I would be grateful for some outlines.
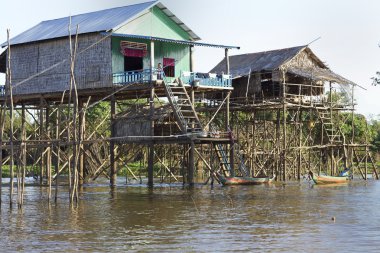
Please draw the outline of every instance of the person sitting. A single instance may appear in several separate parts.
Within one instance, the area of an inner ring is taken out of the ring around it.
[[[162,70],[163,72],[162,67],[161,63],[158,63],[157,70],[157,78],[158,80],[162,80]]]
[[[345,169],[341,172],[340,172],[339,176],[343,177],[347,177],[349,174],[350,169],[345,167]]]

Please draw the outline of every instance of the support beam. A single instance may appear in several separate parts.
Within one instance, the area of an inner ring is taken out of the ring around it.
[[[148,186],[151,187],[153,186],[153,177],[154,157],[154,145],[153,141],[149,144],[148,159]],[[154,113],[154,102],[155,90],[152,86],[149,100],[150,112],[150,135],[153,136],[154,136],[154,117],[153,119]]]
[[[84,138],[83,138],[85,130],[85,113],[83,109],[83,100],[81,99],[78,104],[79,118],[79,142],[83,141]],[[78,149],[79,155],[79,159],[78,163],[79,169],[79,184],[80,186],[83,185],[84,181],[84,176],[85,178],[84,171],[84,158],[85,152],[83,152],[82,147],[82,145],[78,145],[79,151]]]
[[[287,165],[286,167],[287,145],[287,130],[286,132],[287,127],[286,114],[287,116],[286,97],[286,79],[285,72],[283,72],[283,80],[282,93],[283,115],[283,134],[282,153],[282,165],[283,173],[282,177],[283,181],[286,181]]]
[[[39,111],[40,109],[39,116],[39,138],[41,141],[44,140],[44,136],[45,134],[44,129],[45,131],[44,124],[44,111],[43,104],[44,106],[43,98],[41,98],[40,101],[40,106]],[[44,156],[45,158],[45,149],[44,147],[40,147],[40,153],[39,151],[40,157],[40,185],[44,184],[43,183],[44,173],[45,161]]]
[[[111,139],[110,144],[110,185],[111,187],[116,186],[117,175],[116,172],[115,150],[115,143],[113,139]],[[113,97],[112,95],[110,103],[111,105],[111,122],[110,126],[111,130],[111,138],[115,137],[115,129],[114,122],[116,111],[116,103],[114,95]]]
[[[195,67],[194,62],[194,46],[190,46],[189,48],[190,58],[190,72],[194,72],[194,65]]]
[[[230,73],[230,69],[229,54],[229,50],[227,47],[225,50],[226,67],[226,74],[229,75]]]
[[[189,186],[193,186],[194,184],[194,178],[195,158],[194,160],[195,147],[194,140],[191,140],[190,145],[189,155],[188,170],[188,177],[187,179]]]

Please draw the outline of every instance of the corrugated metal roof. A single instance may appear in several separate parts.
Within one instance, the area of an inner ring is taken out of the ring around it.
[[[106,36],[122,37],[127,38],[133,38],[150,40],[157,41],[171,42],[172,43],[188,45],[195,46],[201,46],[210,47],[221,48],[236,49],[240,49],[240,47],[236,46],[221,45],[215,44],[204,43],[191,41],[183,40],[177,40],[164,38],[149,36],[136,35],[128,34],[108,33],[103,32],[102,34]]]
[[[306,46],[300,46],[289,48],[276,50],[254,53],[238,55],[234,55],[229,57],[230,69],[230,74],[234,77],[244,76],[248,75],[252,72],[268,71],[272,71],[278,68],[283,64],[298,54]],[[216,72],[218,73],[226,71],[226,62],[225,57],[220,63],[213,68],[210,72]]]
[[[72,16],[71,19],[71,33],[75,34],[76,26],[79,25],[79,34],[108,31],[116,30],[138,16],[142,12],[147,10],[155,5],[159,8],[175,22],[183,28],[190,36],[194,40],[200,39],[196,34],[185,25],[162,4],[157,1],[152,1],[143,3],[109,9],[83,14]],[[11,39],[11,45],[20,44],[57,38],[69,36],[68,28],[70,17],[65,17],[58,19],[44,21],[17,36]],[[6,43],[2,43],[2,47],[6,46]]]

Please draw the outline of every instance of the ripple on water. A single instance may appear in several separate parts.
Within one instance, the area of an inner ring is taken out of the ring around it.
[[[60,252],[80,251],[84,252],[97,251],[194,252],[229,252],[233,251],[286,252],[375,252],[379,248],[380,206],[378,199],[380,191],[380,183],[375,181],[363,182],[359,181],[352,184],[335,187],[311,187],[306,183],[251,187],[223,187],[197,186],[192,190],[184,188],[180,185],[155,187],[153,191],[141,186],[119,186],[113,192],[105,185],[87,185],[80,194],[80,205],[74,209],[69,206],[67,188],[59,187],[58,203],[47,204],[46,189],[28,185],[25,197],[25,204],[22,210],[15,208],[9,210],[8,188],[3,188],[0,228],[1,251],[43,251],[47,249]]]

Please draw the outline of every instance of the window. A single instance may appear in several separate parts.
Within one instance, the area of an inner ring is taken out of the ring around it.
[[[143,68],[143,57],[145,57],[147,53],[147,46],[145,43],[141,43],[126,41],[121,41],[120,44],[121,52],[124,56],[124,71],[131,71],[142,70]]]
[[[165,75],[165,76],[170,77],[175,77],[175,59],[171,58],[163,58],[163,68]]]

